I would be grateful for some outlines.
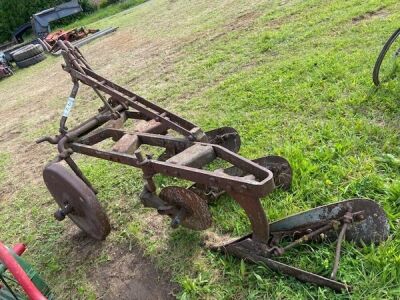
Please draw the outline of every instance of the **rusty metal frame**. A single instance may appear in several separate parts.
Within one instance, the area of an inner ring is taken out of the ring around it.
[[[160,107],[138,95],[108,80],[92,71],[86,60],[78,49],[68,42],[59,41],[58,46],[63,50],[62,54],[65,60],[64,70],[70,74],[74,84],[70,97],[75,98],[78,92],[80,83],[90,86],[102,100],[104,105],[100,110],[98,114],[70,130],[66,128],[67,116],[62,117],[60,123],[60,134],[54,137],[44,137],[37,142],[47,141],[58,146],[59,154],[55,161],[65,160],[76,174],[87,184],[94,189],[88,180],[79,169],[70,156],[74,153],[78,153],[128,165],[141,169],[146,176],[147,182],[152,181],[152,177],[157,174],[161,174],[191,181],[206,186],[211,186],[225,191],[234,198],[245,211],[249,218],[253,232],[253,239],[266,244],[269,237],[268,220],[261,204],[260,199],[274,190],[273,172],[219,145],[207,143],[207,137],[199,127],[183,118]],[[254,176],[252,179],[204,170],[200,168],[190,167],[152,159],[140,159],[141,153],[130,154],[101,150],[93,146],[110,137],[116,142],[129,132],[111,128],[98,128],[106,123],[121,119],[153,120],[161,124],[165,130],[171,129],[184,136],[178,138],[160,134],[137,132],[133,133],[138,137],[139,146],[145,144],[164,148],[173,154],[177,154],[194,145],[211,145],[216,157],[233,165]],[[101,93],[106,93],[110,97],[107,101]]]

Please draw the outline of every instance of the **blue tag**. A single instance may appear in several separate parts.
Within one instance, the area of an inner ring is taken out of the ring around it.
[[[68,117],[74,105],[75,99],[76,98],[69,97],[66,104],[65,109],[64,107],[63,117]]]

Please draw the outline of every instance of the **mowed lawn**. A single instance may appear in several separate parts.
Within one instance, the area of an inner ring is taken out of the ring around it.
[[[231,198],[224,197],[210,207],[215,221],[207,232],[195,232],[184,229],[170,230],[168,220],[141,206],[138,196],[143,187],[140,170],[82,157],[77,161],[99,191],[98,197],[110,217],[113,230],[105,242],[94,243],[80,235],[70,220],[58,224],[51,216],[56,207],[41,178],[42,166],[56,155],[56,149],[47,144],[35,145],[34,140],[45,134],[56,134],[58,121],[71,87],[69,75],[60,69],[61,58],[50,57],[44,62],[28,69],[18,70],[14,76],[0,82],[0,239],[9,245],[22,241],[29,245],[27,257],[48,282],[59,299],[93,299],[99,296],[93,273],[110,261],[119,258],[111,255],[116,248],[131,251],[141,250],[181,288],[176,297],[186,299],[400,299],[400,75],[376,89],[370,79],[374,62],[383,44],[400,23],[400,2],[395,0],[303,1],[238,1],[230,0],[168,1],[154,0],[93,23],[89,28],[119,26],[118,32],[81,48],[94,68],[101,74],[208,130],[222,126],[230,126],[239,130],[242,140],[241,155],[252,159],[276,153],[288,159],[294,170],[292,189],[288,192],[276,191],[262,201],[271,221],[320,205],[355,197],[373,198],[385,208],[390,222],[391,230],[389,239],[381,245],[361,248],[344,242],[338,279],[353,285],[353,292],[338,294],[328,289],[316,287],[273,272],[262,266],[244,263],[237,259],[209,251],[202,246],[211,233],[239,236],[249,232],[249,224],[245,214]],[[327,276],[331,273],[335,244],[300,245],[279,260]],[[87,87],[82,89],[72,113],[72,123],[83,120],[95,112],[100,103]],[[175,180],[156,177],[160,187],[180,183]]]

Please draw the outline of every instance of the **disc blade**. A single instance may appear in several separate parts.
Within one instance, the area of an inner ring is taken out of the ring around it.
[[[239,151],[241,145],[241,141],[239,133],[233,128],[229,127],[222,127],[206,132],[206,134],[209,143],[214,144],[220,145],[229,150],[236,153]]]
[[[168,204],[173,206],[179,209],[184,208],[187,212],[186,217],[182,221],[181,225],[188,228],[195,230],[204,230],[208,228],[212,225],[212,218],[206,201],[198,195],[192,191],[181,187],[170,186],[172,187],[167,187],[161,190],[159,196],[162,200]]]
[[[284,190],[289,190],[291,185],[292,179],[292,169],[288,161],[284,158],[280,156],[265,156],[252,161],[268,169],[273,173],[275,186]],[[209,202],[216,200],[217,198],[225,193],[222,189],[214,188],[210,188],[200,184],[195,184],[189,188]],[[224,169],[223,173],[233,176],[237,176],[241,177],[247,175],[247,173],[237,167],[234,166]]]
[[[268,169],[273,173],[275,186],[287,190],[290,188],[292,180],[292,170],[290,165],[288,161],[284,158],[280,156],[276,156],[270,155],[272,156],[267,156],[252,160],[254,162]],[[248,175],[240,169],[236,167],[231,167],[224,170],[224,173],[234,176],[243,176]]]

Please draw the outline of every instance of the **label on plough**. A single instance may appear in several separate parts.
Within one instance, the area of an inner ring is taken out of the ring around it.
[[[73,107],[75,102],[75,98],[69,97],[67,101],[66,105],[63,112],[63,117],[68,117]]]

